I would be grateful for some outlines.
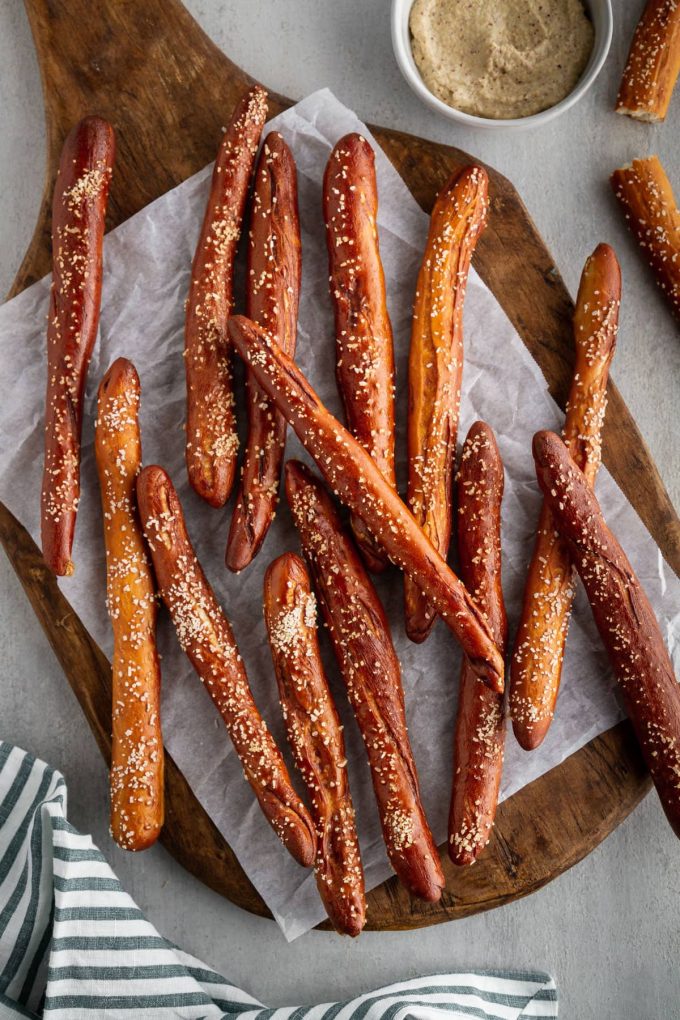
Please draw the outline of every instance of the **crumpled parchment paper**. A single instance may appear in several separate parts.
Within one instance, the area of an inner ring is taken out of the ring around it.
[[[144,460],[164,464],[178,488],[196,551],[234,629],[257,700],[282,747],[285,743],[261,607],[262,577],[268,563],[283,551],[300,549],[284,500],[259,558],[238,577],[226,571],[223,561],[231,505],[221,512],[207,507],[188,487],[184,462],[183,308],[188,289],[190,266],[206,201],[210,166],[138,213],[107,236],[100,337],[90,367],[83,440],[82,493],[74,550],[75,576],[62,582],[66,595],[95,639],[109,655],[113,647],[105,607],[104,545],[92,443],[97,384],[110,362],[122,354],[134,360],[141,378]],[[220,718],[177,643],[164,613],[159,634],[163,673],[163,729],[166,746],[291,941],[324,917],[313,877],[285,854],[251,794]],[[513,635],[540,502],[532,464],[531,439],[537,428],[559,428],[563,417],[547,392],[544,379],[497,302],[472,271],[465,306],[465,362],[459,443],[474,420],[481,417],[495,428],[507,471],[503,516],[504,586]],[[334,344],[321,199],[322,173],[332,145],[347,131],[370,132],[328,90],[313,94],[269,123],[290,143],[298,166],[303,252],[303,282],[296,359],[331,411],[342,416],[334,378]],[[0,424],[0,495],[39,543],[39,496],[42,465],[46,319],[50,280],[45,278],[0,308],[0,363],[4,380]],[[447,628],[440,621],[424,646],[411,645],[403,631],[401,576],[393,569],[376,583],[386,606],[402,666],[410,732],[428,816],[438,843],[445,839],[451,779],[451,753],[460,653]],[[571,626],[557,715],[544,745],[529,755],[509,736],[501,797],[508,797],[615,723],[622,715],[605,655],[581,590]],[[380,207],[379,228],[396,349],[399,482],[403,492],[405,477],[406,382],[411,303],[429,221],[376,144]],[[607,471],[601,470],[596,487],[608,521],[621,540],[653,603],[678,666],[680,662],[680,583]],[[368,889],[390,875],[361,743],[327,646],[328,672],[345,727],[351,785],[356,807]],[[301,456],[300,444],[290,437],[287,455]],[[242,274],[235,293],[242,297]]]

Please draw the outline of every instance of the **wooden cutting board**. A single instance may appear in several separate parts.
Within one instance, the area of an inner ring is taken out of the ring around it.
[[[35,233],[12,290],[15,294],[50,271],[50,201],[62,141],[71,125],[87,113],[100,113],[115,125],[118,150],[110,202],[110,226],[115,226],[213,160],[223,125],[251,79],[214,46],[178,0],[25,0],[42,74],[48,142],[45,188]],[[441,852],[448,886],[439,905],[413,900],[393,878],[369,894],[368,928],[382,930],[421,927],[496,907],[536,890],[584,857],[628,815],[651,785],[628,723],[621,723],[501,805],[491,843],[481,861],[469,870],[455,869]],[[563,406],[570,380],[573,353],[570,324],[573,305],[553,261],[512,184],[490,167],[492,217],[475,256],[475,266],[501,304],[544,373],[554,398]],[[85,630],[42,563],[41,554],[19,522],[3,507],[0,514],[0,537],[107,761],[110,753],[110,664]],[[269,917],[268,910],[171,759],[167,769],[167,818],[162,841],[167,850],[199,879],[246,910]],[[616,388],[611,384],[604,442],[604,461],[653,535],[673,569],[680,574],[680,523],[640,434]],[[424,210],[430,212],[436,193],[453,169],[472,160],[464,152],[393,131],[373,127],[372,131]],[[281,96],[270,97],[272,115],[291,103]]]

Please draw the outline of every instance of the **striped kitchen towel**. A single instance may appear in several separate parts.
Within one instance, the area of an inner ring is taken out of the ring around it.
[[[548,1020],[558,1015],[555,984],[546,973],[498,972],[443,974],[400,982],[345,1002],[270,1009],[159,935],[123,888],[89,836],[80,834],[66,820],[66,785],[60,773],[18,748],[0,741],[0,1019],[41,1016],[62,1020],[127,1017],[154,1020],[189,1018],[248,1020],[399,1020],[410,1018],[460,1020]]]

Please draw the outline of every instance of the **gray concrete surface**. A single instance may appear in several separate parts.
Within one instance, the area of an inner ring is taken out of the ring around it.
[[[271,923],[245,915],[186,875],[160,848],[133,859],[114,848],[107,832],[106,772],[76,702],[6,560],[0,560],[0,734],[52,762],[64,771],[70,787],[70,818],[80,827],[91,832],[131,893],[162,932],[272,1005],[336,999],[406,975],[468,967],[539,967],[556,975],[564,1020],[669,1020],[680,1016],[679,950],[680,854],[653,795],[589,858],[533,897],[494,912],[420,932],[364,935],[356,944],[315,932],[288,946]],[[622,261],[625,293],[615,377],[638,421],[676,505],[680,502],[680,448],[678,444],[677,408],[680,395],[680,346],[678,332],[623,229],[606,184],[607,172],[634,156],[659,151],[680,191],[680,94],[665,125],[651,129],[613,116],[609,110],[641,0],[618,0],[613,48],[602,76],[582,103],[550,126],[530,134],[495,136],[456,129],[422,107],[399,76],[390,48],[388,0],[189,0],[188,6],[205,29],[232,58],[274,88],[296,98],[325,84],[363,117],[461,146],[497,167],[515,182],[573,291],[586,253],[601,239],[614,243]],[[0,256],[0,292],[6,293],[31,235],[42,185],[44,148],[40,83],[27,23],[20,0],[0,2],[0,218],[3,240]]]

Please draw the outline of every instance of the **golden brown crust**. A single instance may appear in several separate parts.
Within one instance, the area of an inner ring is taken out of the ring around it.
[[[230,337],[240,355],[252,369],[258,381],[274,401],[319,467],[330,487],[347,507],[363,520],[373,536],[395,564],[409,574],[431,599],[442,617],[459,639],[475,670],[494,689],[503,690],[504,665],[485,620],[465,588],[424,535],[409,510],[385,480],[370,456],[342,425],[327,411],[297,366],[276,347],[256,324],[240,316],[233,316],[229,322]]]
[[[416,520],[442,557],[447,557],[451,533],[451,499],[453,466],[455,458],[463,365],[463,307],[471,259],[488,214],[488,177],[482,167],[470,166],[454,173],[438,196],[432,213],[428,239],[417,282],[409,356],[408,475],[408,504]],[[412,641],[421,642],[428,636],[437,613],[415,583],[405,578],[405,629]]]
[[[298,213],[296,169],[292,154],[280,134],[273,132],[265,138],[257,167],[252,205],[248,256],[247,301],[248,316],[264,328],[291,358],[295,351],[301,270],[300,231]],[[231,521],[226,556],[226,566],[235,573],[245,568],[259,552],[275,514],[286,434],[286,422],[249,372],[246,379],[249,429],[239,490]]]
[[[74,568],[71,557],[80,491],[80,450],[84,392],[88,368],[98,329],[102,278],[102,249],[107,203],[115,149],[114,133],[110,124],[98,117],[90,116],[81,121],[72,129],[63,146],[53,197],[52,216],[53,272],[47,333],[47,380],[45,426],[45,454],[41,498],[41,531],[43,556],[48,567],[57,575],[72,575]]]
[[[412,894],[429,901],[438,901],[445,882],[439,861],[438,853],[421,804],[418,780],[407,732],[401,674],[384,610],[352,539],[344,530],[332,502],[319,480],[300,462],[291,461],[286,464],[285,479],[287,497],[311,572],[341,673],[365,745],[386,847],[393,869]]]
[[[319,892],[331,922],[339,933],[357,936],[365,925],[364,878],[348,776],[343,733],[322,664],[317,636],[316,603],[304,563],[293,553],[285,553],[269,566],[264,578],[264,612],[289,744],[308,791],[317,835],[316,879]]]
[[[631,164],[614,172],[610,178],[615,195],[622,207],[627,224],[642,250],[643,256],[655,274],[658,284],[676,316],[680,316],[680,213],[671,185],[657,156],[651,156],[647,158],[633,160]]]
[[[238,440],[235,420],[231,354],[227,340],[227,322],[232,306],[233,268],[252,170],[267,112],[267,93],[259,86],[253,86],[238,104],[220,145],[214,167],[210,192],[201,232],[193,261],[185,324],[185,365],[187,388],[186,457],[189,480],[196,492],[212,506],[221,507],[226,501],[233,485],[238,451]]]
[[[554,433],[540,432],[534,438],[534,456],[539,483],[552,512],[557,527],[566,541],[590,602],[596,624],[620,686],[625,706],[668,819],[676,834],[680,837],[680,688],[653,610],[623,550],[605,522],[592,488],[571,458],[565,445]]]
[[[160,667],[155,638],[157,607],[155,585],[136,510],[135,481],[141,466],[141,442],[138,418],[140,398],[139,378],[132,363],[122,358],[114,362],[100,383],[95,431],[95,453],[101,491],[107,571],[107,605],[114,637],[112,668],[112,745],[110,778],[112,835],[120,847],[130,850],[142,850],[155,843],[164,821],[164,755],[160,722]]]
[[[377,228],[378,200],[374,153],[368,141],[359,134],[350,134],[341,138],[331,153],[324,175],[323,198],[329,259],[330,287],[335,312],[336,376],[349,430],[371,456],[388,483],[396,489],[394,457],[394,359],[392,329],[387,309],[385,282],[379,247]],[[360,519],[353,518],[352,527],[369,569],[378,572],[385,568],[387,559],[376,545]]]
[[[661,121],[665,118],[680,68],[680,4],[675,0],[648,0],[634,34],[616,103],[616,112],[646,121]]]
[[[312,866],[315,857],[316,840],[313,822],[293,787],[284,761],[254,701],[244,666],[230,626],[218,603],[197,559],[187,533],[180,502],[170,479],[162,467],[150,466],[141,471],[137,481],[137,494],[140,516],[152,558],[161,596],[171,615],[179,641],[221,715],[250,784],[268,821],[292,856],[303,866]]]
[[[515,737],[525,750],[535,749],[542,742],[552,721],[560,684],[562,665],[574,593],[573,567],[565,543],[556,531],[548,506],[544,501],[539,519],[535,544],[527,575],[522,608],[511,664],[510,709]],[[621,289],[621,274],[614,251],[607,244],[600,244],[586,262],[581,279],[574,317],[575,362],[573,379],[567,405],[563,436],[572,455],[592,486],[601,461],[601,431],[606,411],[608,374],[616,343]]]
[[[458,866],[474,863],[488,844],[494,822],[502,773],[505,737],[505,719],[503,696],[491,691],[472,671],[464,658],[461,672],[455,732],[453,782],[449,819],[449,856]],[[504,485],[504,469],[493,431],[484,422],[478,421],[469,430],[463,449],[457,480],[457,531],[461,577],[485,614],[501,654],[505,653],[507,622],[501,582],[501,507]]]

